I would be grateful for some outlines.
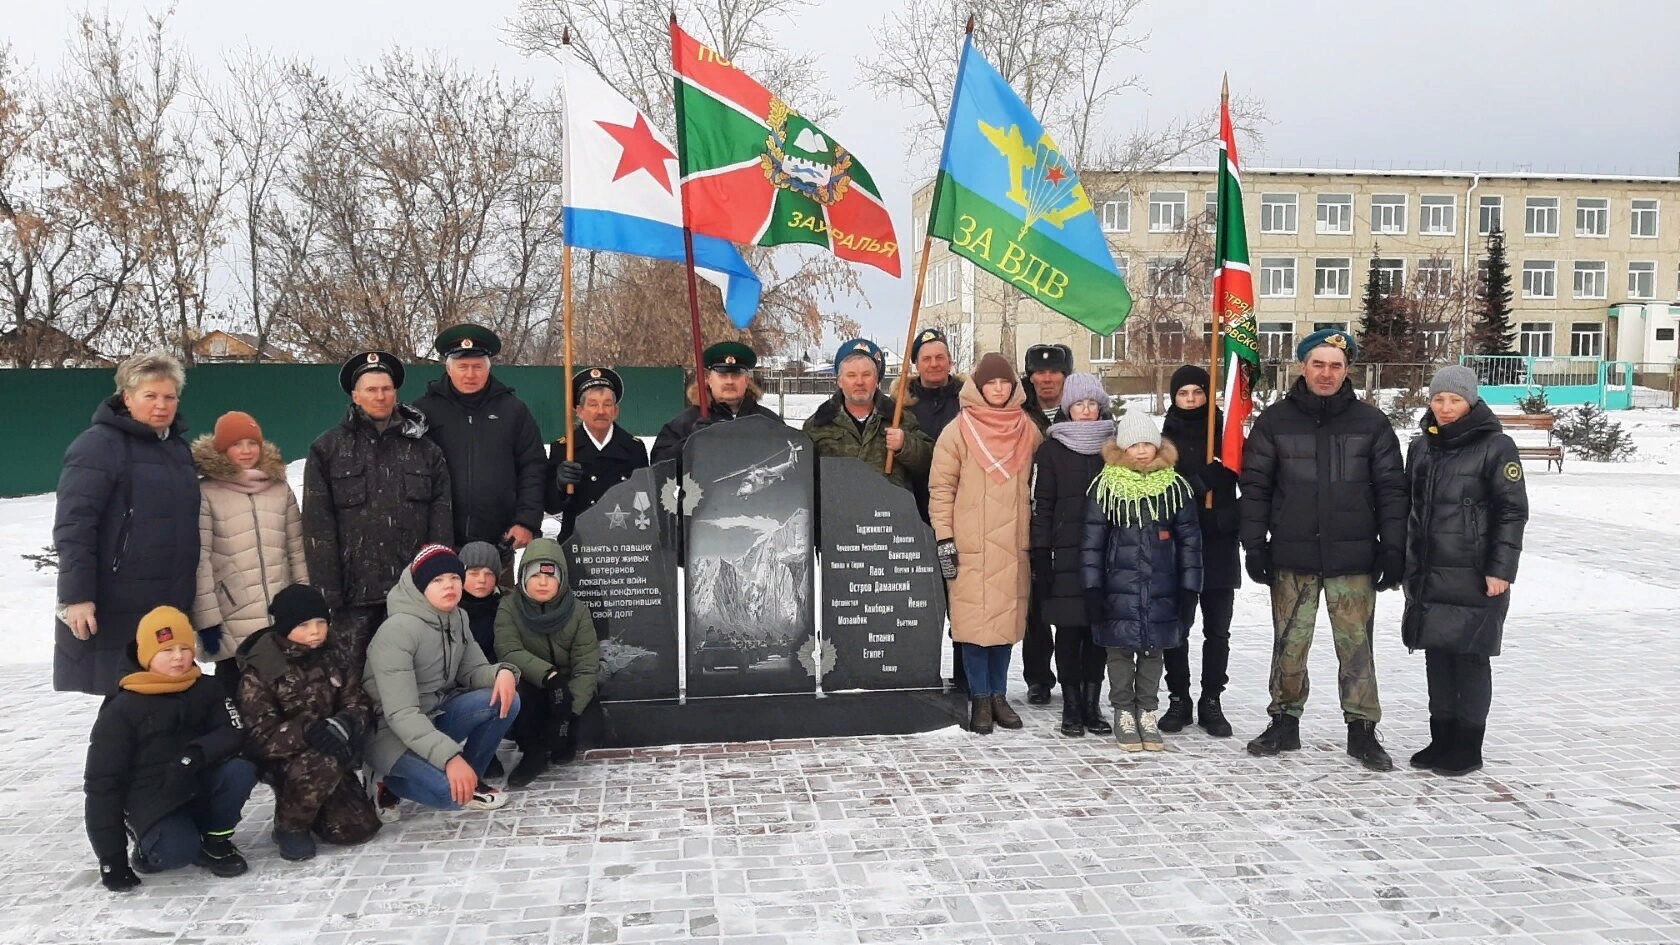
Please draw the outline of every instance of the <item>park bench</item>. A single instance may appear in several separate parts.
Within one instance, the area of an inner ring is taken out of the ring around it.
[[[1552,413],[1535,414],[1501,415],[1499,418],[1506,431],[1528,430],[1547,432],[1547,444],[1543,446],[1518,444],[1519,457],[1523,460],[1543,460],[1549,469],[1554,463],[1559,472],[1561,472],[1564,455],[1563,447],[1555,442],[1553,430],[1556,418]]]

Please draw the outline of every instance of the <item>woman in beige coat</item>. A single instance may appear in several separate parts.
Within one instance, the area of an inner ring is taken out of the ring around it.
[[[286,470],[278,447],[264,440],[259,426],[247,413],[229,412],[218,419],[214,434],[199,437],[191,449],[202,478],[199,521],[200,550],[193,618],[198,633],[202,660],[216,661],[216,675],[236,698],[238,674],[234,653],[246,638],[270,625],[268,609],[273,596],[290,584],[307,582],[299,504],[286,479]]]
[[[960,415],[946,426],[938,440],[929,477],[929,509],[942,571],[947,580],[951,630],[963,660],[971,703],[971,730],[979,734],[991,733],[994,723],[1015,730],[1023,724],[1006,699],[1008,668],[1013,645],[1023,638],[1029,587],[1030,470],[1041,435],[1022,408],[1024,395],[1008,361],[998,354],[986,354],[959,393]]]

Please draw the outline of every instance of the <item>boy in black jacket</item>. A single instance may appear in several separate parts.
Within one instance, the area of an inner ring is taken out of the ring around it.
[[[91,734],[84,778],[86,827],[100,866],[102,883],[111,891],[128,891],[141,884],[135,871],[151,873],[196,863],[225,878],[245,873],[248,864],[232,842],[232,834],[257,777],[253,763],[239,757],[244,735],[236,708],[212,679],[202,676],[194,660],[196,641],[188,616],[166,605],[149,612],[137,626],[136,657],[143,670],[126,675],[102,705]],[[137,840],[132,867],[128,860],[125,830]]]

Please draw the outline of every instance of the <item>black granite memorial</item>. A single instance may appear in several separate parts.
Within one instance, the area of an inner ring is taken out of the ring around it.
[[[933,532],[920,517],[913,494],[886,481],[879,470],[856,459],[825,456],[820,459],[820,536],[822,611],[820,652],[825,656],[824,690],[941,688],[940,662],[943,649],[944,583],[938,571]]]
[[[564,544],[574,594],[590,609],[601,644],[600,695],[602,702],[675,698],[679,692],[678,571],[673,528],[674,518],[658,507],[663,484],[674,479],[674,463],[636,470],[629,480],[611,487],[599,501],[580,516],[575,531]]]
[[[688,697],[814,692],[817,684],[809,666],[814,640],[813,546],[814,450],[803,433],[765,417],[751,416],[698,429],[685,444],[681,496],[686,538],[686,688]]]

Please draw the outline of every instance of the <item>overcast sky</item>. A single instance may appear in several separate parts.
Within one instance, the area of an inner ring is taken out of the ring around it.
[[[1138,21],[1150,34],[1148,48],[1122,67],[1145,76],[1149,90],[1118,102],[1108,120],[1115,130],[1157,123],[1206,108],[1217,99],[1221,71],[1230,70],[1233,92],[1260,97],[1270,120],[1263,144],[1244,148],[1247,166],[1513,170],[1675,175],[1680,164],[1680,60],[1667,47],[1680,30],[1680,5],[1668,0],[1420,0],[1403,4],[1371,4],[1334,0],[1149,0]],[[369,61],[391,45],[438,51],[472,67],[551,83],[556,72],[546,61],[526,59],[503,43],[503,28],[518,0],[298,0],[177,0],[173,30],[197,60],[216,61],[222,50],[247,44],[334,65]],[[868,165],[895,211],[901,237],[907,240],[909,192],[918,183],[904,156],[908,114],[878,101],[862,82],[858,60],[873,53],[869,29],[898,4],[890,0],[818,0],[782,31],[789,49],[817,51],[841,108],[826,128]],[[23,64],[50,71],[59,61],[79,3],[11,1],[0,29]],[[871,335],[900,346],[910,293],[908,265],[905,280],[864,275],[869,309],[859,313]],[[106,7],[136,26],[165,3],[112,0]]]

